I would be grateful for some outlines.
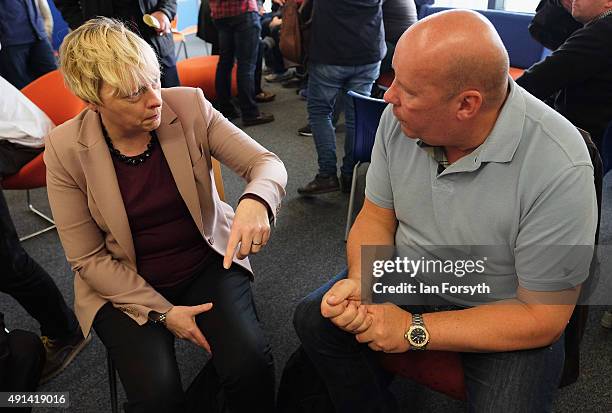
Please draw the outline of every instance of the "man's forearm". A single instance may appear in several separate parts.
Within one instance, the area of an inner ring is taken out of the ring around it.
[[[347,242],[347,250],[348,278],[361,279],[361,249],[362,245],[394,245],[395,239],[395,226],[385,225],[372,218],[371,214],[361,212],[357,218],[349,234]]]
[[[462,352],[490,352],[511,351],[542,347],[549,345],[558,338],[570,317],[574,307],[573,305],[540,305],[557,314],[554,321],[546,317],[539,317],[544,311],[534,311],[534,307],[524,304],[517,300],[507,300],[496,304],[479,306],[464,310],[429,313],[423,315],[425,324],[430,334],[429,350],[438,350]],[[559,323],[558,319],[565,320]]]

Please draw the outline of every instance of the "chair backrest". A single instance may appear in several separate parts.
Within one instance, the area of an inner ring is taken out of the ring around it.
[[[370,162],[371,155],[377,130],[383,110],[386,108],[387,104],[384,100],[368,97],[349,90],[348,95],[353,99],[355,114],[355,139],[353,153],[353,159],[357,162]]]
[[[74,117],[84,109],[86,105],[82,100],[77,97],[65,86],[63,77],[57,69],[38,78],[23,88],[21,92],[43,111],[57,126]]]
[[[212,158],[212,165],[214,176],[214,180],[217,191],[221,200],[225,202],[224,185],[221,172],[221,166],[219,162],[214,158]]]
[[[528,27],[532,20],[534,15],[531,13],[525,13],[513,12],[502,10],[474,10],[485,16],[494,26],[508,52],[511,66],[524,69],[529,67],[543,58],[550,52],[532,38],[529,32]],[[419,19],[441,11],[453,9],[449,7],[437,7],[425,5],[420,9]]]

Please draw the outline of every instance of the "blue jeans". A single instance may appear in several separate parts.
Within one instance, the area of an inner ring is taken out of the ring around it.
[[[340,279],[346,278],[346,270],[304,298],[298,305],[294,317],[294,326],[306,352],[313,362],[326,385],[337,412],[398,412],[398,407],[394,397],[387,388],[393,377],[383,369],[375,352],[355,340],[354,335],[343,331],[321,316],[320,306],[323,295]],[[563,370],[564,354],[564,341],[562,337],[552,345],[538,349],[493,353],[461,353],[466,383],[468,412],[550,412],[555,393]],[[407,308],[408,311],[427,312],[424,308]]]
[[[249,12],[241,15],[213,20],[218,30],[220,55],[216,73],[215,85],[219,108],[223,111],[234,111],[231,102],[231,74],[235,58],[237,61],[237,80],[239,104],[243,119],[249,119],[259,116],[259,109],[254,99],[255,91],[254,77],[259,48],[261,26],[259,14],[255,12]]]
[[[31,43],[19,45],[2,45],[0,52],[0,75],[19,90],[39,77],[57,68],[51,45],[47,39],[42,39]]]
[[[309,121],[313,134],[318,156],[319,174],[328,175],[337,175],[336,141],[335,131],[332,122],[334,106],[339,94],[344,95],[350,90],[369,96],[374,82],[378,78],[380,62],[358,66],[341,66],[322,64],[312,62],[309,67],[308,94],[308,100],[307,104]],[[341,169],[343,175],[352,176],[354,164],[352,155],[355,131],[354,110],[352,99],[344,99],[345,107],[345,119],[346,133],[343,163]]]

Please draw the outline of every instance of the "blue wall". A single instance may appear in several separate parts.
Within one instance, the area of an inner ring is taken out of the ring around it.
[[[198,12],[199,8],[199,0],[177,0],[178,9],[177,13],[179,17],[177,26],[178,30],[182,30],[188,26],[197,25]]]

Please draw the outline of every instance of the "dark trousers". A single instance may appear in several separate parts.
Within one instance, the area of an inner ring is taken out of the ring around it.
[[[261,85],[262,79],[262,67],[264,51],[264,45],[262,40],[260,40],[258,47],[257,59],[255,68],[254,81],[254,96],[258,95],[258,94],[263,92]]]
[[[53,70],[57,69],[57,65],[53,53],[52,47],[47,39],[43,39],[28,44],[8,46],[2,45],[0,52],[0,75],[17,88],[21,89],[39,77]]]
[[[257,316],[251,291],[249,273],[235,264],[228,270],[223,269],[221,257],[214,254],[193,278],[174,287],[157,290],[175,305],[193,306],[209,302],[213,303],[213,309],[196,317],[196,323],[210,344],[212,351],[211,362],[220,381],[230,411],[240,413],[249,411],[274,412],[274,368],[271,350],[264,335]],[[191,398],[203,397],[206,390],[206,383],[196,379],[185,394],[182,387],[174,349],[174,336],[164,326],[148,323],[140,326],[125,314],[108,303],[96,314],[93,326],[112,357],[129,400],[125,410],[129,412],[165,413],[190,411],[187,407],[201,404]]]
[[[219,61],[216,72],[215,86],[219,107],[222,112],[230,112],[234,110],[231,101],[231,74],[235,58],[237,62],[237,80],[239,104],[243,119],[250,119],[259,116],[259,109],[254,99],[255,91],[255,69],[258,56],[261,26],[259,15],[255,12],[249,12],[241,15],[225,18],[215,19],[215,25],[218,29],[220,54]]]
[[[73,334],[78,327],[78,323],[72,310],[67,306],[61,293],[52,279],[46,271],[28,255],[22,247],[10,215],[8,207],[2,191],[0,189],[0,291],[10,295],[19,302],[28,313],[40,323],[41,329],[41,334],[54,338],[65,338]],[[41,150],[30,152],[28,156],[20,156],[20,162],[16,164],[4,165],[0,155],[0,172],[14,167],[18,169],[36,155]],[[0,151],[1,153],[6,155],[6,151]],[[5,149],[7,145],[2,145]]]
[[[353,334],[346,333],[321,316],[320,305],[323,296],[335,282],[346,277],[346,270],[299,302],[294,317],[294,325],[305,350],[325,382],[337,412],[397,412],[398,408],[395,399],[387,387],[393,376],[383,369],[375,352],[365,345],[357,342]],[[564,353],[563,337],[550,346],[537,349],[494,353],[461,353],[467,390],[468,412],[550,412],[563,367]],[[418,309],[406,308],[413,311]]]
[[[264,49],[264,57],[266,64],[274,73],[279,74],[283,73],[287,70],[284,64],[284,59],[280,50],[279,43],[280,45],[280,25],[271,30],[266,30],[269,32],[261,37],[269,36],[274,39],[275,43],[273,47]],[[262,21],[262,25],[265,24],[269,25],[271,19]]]
[[[0,332],[0,391],[17,393],[22,392],[32,392],[37,389],[46,357],[44,348],[40,338],[33,333],[21,330],[13,330],[7,334],[3,331]],[[12,412],[31,412],[32,408],[12,408],[6,410]],[[0,323],[3,329],[5,324]]]
[[[161,87],[166,88],[180,86],[180,82],[176,65],[171,66],[167,66],[161,63],[161,80],[160,78]]]

